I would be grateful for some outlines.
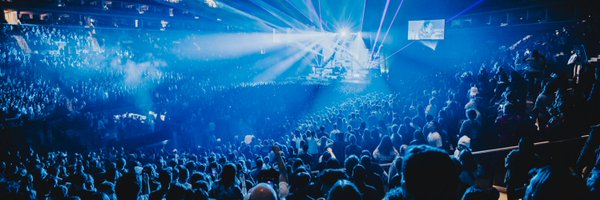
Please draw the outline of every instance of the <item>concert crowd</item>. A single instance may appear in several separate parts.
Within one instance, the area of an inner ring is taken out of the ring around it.
[[[454,73],[439,72],[421,75],[418,80],[407,81],[402,88],[392,92],[367,92],[355,94],[331,84],[305,83],[240,83],[218,86],[207,78],[222,72],[207,70],[205,74],[165,67],[177,62],[165,50],[168,42],[158,33],[132,33],[131,37],[143,44],[140,48],[105,39],[118,33],[100,30],[46,26],[2,25],[0,51],[0,130],[15,140],[27,139],[29,146],[12,146],[0,154],[0,195],[7,199],[362,199],[499,199],[498,185],[503,186],[508,199],[600,199],[600,158],[597,152],[600,116],[598,66],[587,62],[576,33],[571,33],[569,27],[548,33],[524,35],[523,39],[488,52],[494,55],[454,66]],[[78,142],[87,148],[74,150],[60,147],[70,145],[55,138],[45,138],[47,133],[56,132],[57,127],[67,128],[70,142]],[[170,139],[130,149],[123,141],[142,140],[150,135],[166,134]],[[316,98],[323,92],[340,97],[322,106],[305,102]],[[561,148],[543,149],[533,144],[540,141],[556,142]],[[586,139],[584,146],[568,146],[573,138]],[[511,146],[516,148],[484,154],[482,150]],[[40,133],[17,137],[14,133],[27,131]],[[288,93],[308,94],[303,99]]]

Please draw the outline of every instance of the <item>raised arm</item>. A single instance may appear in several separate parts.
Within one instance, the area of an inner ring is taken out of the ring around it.
[[[280,147],[276,144],[274,144],[273,147],[273,151],[275,155],[277,162],[279,170],[280,175],[279,180],[280,178],[279,182],[288,182],[287,176],[287,172],[284,160],[283,161],[282,153]]]

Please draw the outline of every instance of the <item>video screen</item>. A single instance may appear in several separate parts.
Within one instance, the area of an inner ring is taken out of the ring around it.
[[[437,19],[435,20],[421,20],[409,21],[408,30],[408,40],[444,40],[445,20],[443,19]]]

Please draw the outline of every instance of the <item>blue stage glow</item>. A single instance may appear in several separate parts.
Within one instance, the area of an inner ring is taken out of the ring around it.
[[[584,0],[336,0],[25,0],[0,0],[5,14],[0,20],[0,192],[5,199],[354,199],[486,199],[535,197],[541,199],[584,199],[598,196],[599,184],[583,185],[600,180],[598,164],[594,167],[594,142],[587,141],[600,129],[600,73],[598,61],[600,57],[600,19],[594,1]],[[513,190],[527,186],[548,185],[562,190],[530,188],[520,193]],[[506,191],[496,191],[495,180],[506,180]],[[534,179],[527,175],[535,167],[540,167]]]

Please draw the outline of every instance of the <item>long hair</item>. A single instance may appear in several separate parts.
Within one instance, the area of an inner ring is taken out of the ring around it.
[[[220,182],[226,186],[230,186],[234,184],[235,184],[235,180],[237,172],[236,167],[235,165],[231,163],[227,163],[222,169],[221,178]]]
[[[393,145],[392,141],[390,137],[386,135],[387,136],[382,137],[379,144],[377,148],[378,148],[380,153],[388,155],[392,153],[393,151]]]

